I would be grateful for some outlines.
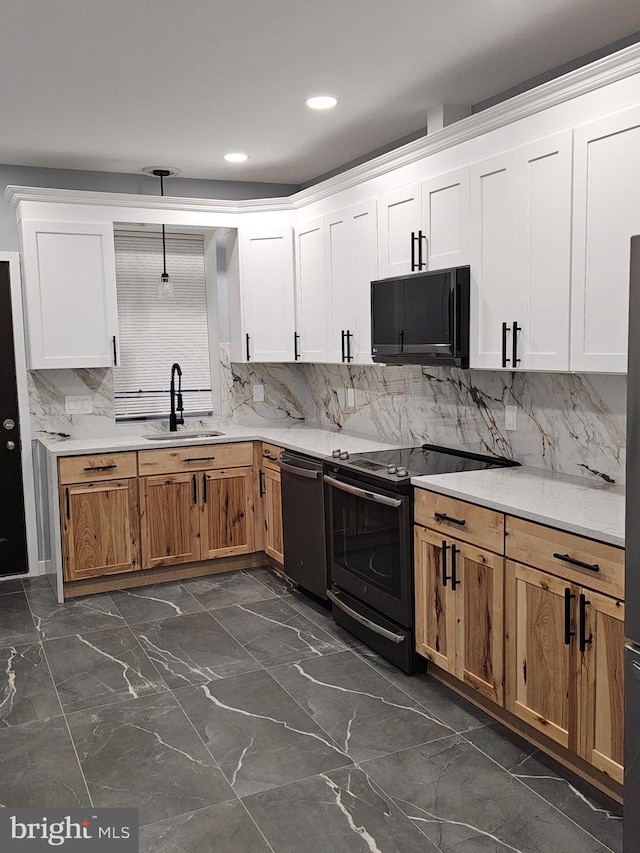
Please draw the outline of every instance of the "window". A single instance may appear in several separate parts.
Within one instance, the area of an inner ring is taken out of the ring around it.
[[[118,306],[120,363],[114,370],[115,411],[117,420],[151,417],[168,416],[170,407],[169,388],[171,365],[177,361],[182,367],[182,386],[185,415],[209,415],[212,411],[212,393],[203,236],[198,235],[166,234],[167,270],[172,280],[173,295],[166,297],[159,296],[159,285],[162,268],[162,238],[160,233],[136,232],[115,232],[116,279]]]

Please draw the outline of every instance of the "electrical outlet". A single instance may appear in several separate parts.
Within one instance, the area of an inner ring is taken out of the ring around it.
[[[517,431],[517,405],[505,405],[505,429],[509,431]]]
[[[77,396],[65,396],[65,413],[69,415],[90,414],[93,412],[93,400],[91,395],[81,396]]]
[[[346,409],[355,409],[355,388],[346,388]]]
[[[253,402],[264,402],[264,384],[252,384],[253,398]]]

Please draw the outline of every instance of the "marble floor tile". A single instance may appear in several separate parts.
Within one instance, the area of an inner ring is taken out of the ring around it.
[[[9,580],[0,580],[0,595],[24,591],[22,581],[19,579],[13,579]]]
[[[436,849],[391,800],[367,776],[360,768],[347,768],[319,775],[246,798],[243,802],[276,853],[373,853],[436,853]]]
[[[116,703],[126,699],[133,699],[167,690],[165,683],[146,655],[129,627],[125,627],[64,637],[44,642],[44,646],[56,687],[65,712],[73,711]]]
[[[355,762],[360,761],[450,735],[452,731],[350,651],[285,665],[269,669],[272,675]]]
[[[22,580],[22,585],[27,592],[37,589],[44,589],[51,591],[56,583],[55,575],[47,574],[49,575],[39,575],[25,576]]]
[[[119,611],[129,625],[151,621],[156,621],[202,611],[204,609],[189,593],[178,581],[118,591],[111,594]]]
[[[271,590],[274,595],[279,596],[284,596],[297,593],[297,589],[294,583],[288,579],[285,575],[267,566],[254,569],[245,570],[245,573]]]
[[[171,694],[163,693],[88,711],[81,711],[69,714],[67,719],[94,805],[100,807],[135,806],[140,809],[140,824],[153,823],[234,798],[232,790]]]
[[[363,768],[411,819],[414,824],[444,853],[483,850],[501,853],[506,850],[516,853],[550,853],[555,850],[564,853],[605,853],[606,847],[523,785],[511,774],[493,762],[459,735],[454,736],[363,763]]]
[[[261,665],[207,612],[202,612],[131,627],[145,651],[169,686],[173,688],[191,684],[197,684],[228,676],[261,669]]]
[[[70,636],[77,633],[86,633],[124,626],[125,622],[115,606],[110,594],[97,594],[75,599],[70,599],[61,604],[57,602],[50,588],[42,586],[27,589],[27,595],[40,638],[44,640]]]
[[[270,666],[344,650],[344,646],[289,606],[282,597],[245,605],[239,605],[215,611],[215,617],[264,666]]]
[[[34,620],[24,591],[0,595],[0,647],[12,644],[28,643],[37,641],[38,637],[34,624]]]
[[[209,610],[219,609],[237,604],[245,604],[272,598],[274,594],[267,586],[243,571],[235,571],[182,581],[183,586],[187,589],[202,606]]]
[[[465,738],[529,787],[616,853],[622,853],[622,806],[615,802],[573,773],[514,733],[497,723],[466,733]]]
[[[142,827],[140,831],[140,853],[269,853],[271,849],[242,803],[237,800],[222,803],[193,812]]]
[[[45,719],[60,715],[62,711],[41,643],[37,642],[27,645],[10,646],[0,649],[0,726],[13,726],[32,721]]]
[[[270,675],[264,670],[192,687],[179,688],[175,695],[237,794],[241,797],[353,763]]]
[[[0,807],[79,807],[91,805],[87,790],[74,748],[64,718],[60,716],[52,719],[27,723],[13,727],[0,729]]]
[[[456,732],[465,732],[494,723],[493,718],[431,677],[428,673],[408,675],[368,648],[363,654],[360,650],[355,650],[367,663],[383,675],[410,697],[419,703],[428,711]]]

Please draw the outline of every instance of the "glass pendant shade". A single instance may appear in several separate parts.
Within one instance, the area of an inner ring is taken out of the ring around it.
[[[160,277],[158,293],[159,297],[164,298],[173,296],[173,284],[171,279],[169,275],[164,271]]]

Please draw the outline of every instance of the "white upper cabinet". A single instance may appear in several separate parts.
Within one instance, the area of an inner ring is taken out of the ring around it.
[[[474,164],[471,168],[471,266],[472,282],[471,295],[470,364],[472,368],[567,371],[569,364],[570,240],[571,218],[571,132],[567,131]]]
[[[118,361],[118,336],[113,227],[111,223],[57,222],[23,219],[21,225],[24,274],[24,289],[29,351],[29,365],[30,369],[110,367]]]
[[[352,276],[352,288],[355,299],[355,328],[354,337],[350,339],[350,353],[354,362],[362,364],[371,364],[371,281],[379,277],[377,266],[377,242],[376,201],[372,199],[349,209],[348,218],[350,229],[350,268]]]
[[[423,254],[426,247],[426,260],[428,269],[441,269],[468,265],[470,260],[470,206],[469,167],[465,167],[430,178],[422,183],[422,228],[426,244],[423,248]]]
[[[586,371],[624,373],[627,369],[628,301],[630,252],[630,237],[640,233],[640,108],[634,107],[579,127],[574,132],[575,149],[570,369],[577,372]]]
[[[325,265],[325,221],[320,217],[296,229],[296,312],[297,316],[296,329],[296,355],[300,360],[310,362],[322,362],[327,360],[328,327],[327,318],[330,308],[327,289]]]
[[[240,229],[239,236],[240,245],[239,264],[240,323],[232,325],[231,358],[235,361],[281,362],[294,360],[294,272],[293,233],[291,227],[286,226],[265,231],[255,231]],[[233,296],[230,292],[230,307]]]
[[[419,182],[392,190],[382,195],[378,200],[378,277],[383,278],[402,275],[412,272],[412,255],[414,248],[412,241],[412,234],[417,234],[421,227],[421,186]]]
[[[379,198],[378,242],[379,252],[379,278],[397,276],[428,269],[433,270],[469,264],[470,205],[469,198],[469,170],[467,166],[386,193]]]

